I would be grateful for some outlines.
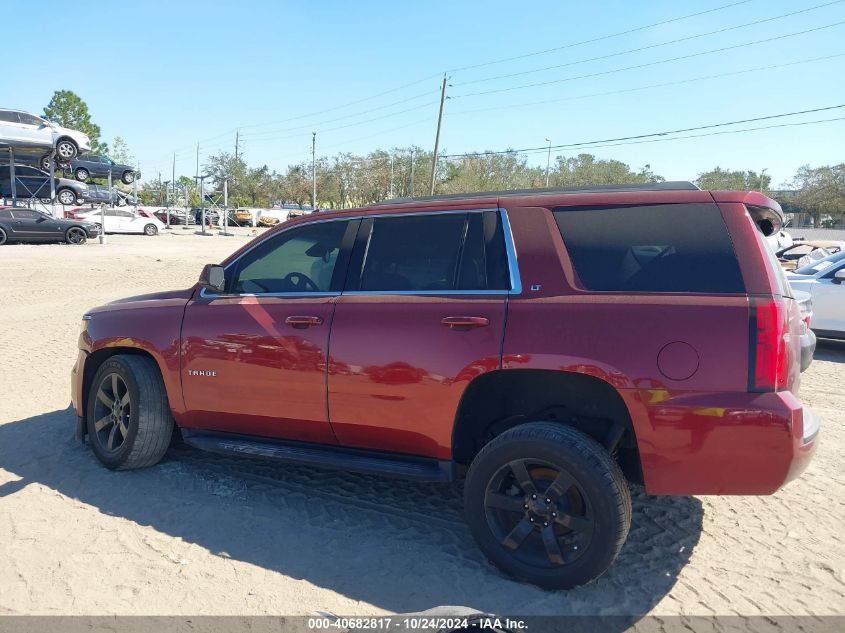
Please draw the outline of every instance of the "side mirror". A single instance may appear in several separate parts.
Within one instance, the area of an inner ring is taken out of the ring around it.
[[[835,274],[833,279],[833,283],[838,284],[842,284],[845,279],[845,269],[839,269]]]
[[[199,278],[199,283],[201,287],[217,293],[222,293],[225,288],[225,279],[224,270],[222,266],[214,264],[208,264],[204,266]]]

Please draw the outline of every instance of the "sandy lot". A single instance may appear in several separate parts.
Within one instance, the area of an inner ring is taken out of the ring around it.
[[[321,609],[348,615],[416,611],[448,603],[509,614],[845,614],[845,344],[824,343],[804,379],[803,396],[823,417],[822,442],[814,462],[804,476],[772,497],[656,498],[635,490],[633,527],[628,541],[612,570],[592,585],[568,592],[547,592],[503,578],[481,556],[463,523],[458,489],[213,457],[188,449],[173,450],[161,465],[142,471],[113,473],[100,466],[89,450],[73,440],[74,415],[69,407],[69,374],[75,355],[79,319],[87,308],[124,296],[191,285],[204,262],[216,262],[247,240],[246,236],[203,238],[178,229],[155,238],[112,236],[108,246],[17,245],[0,247],[0,558],[0,614],[309,614]]]

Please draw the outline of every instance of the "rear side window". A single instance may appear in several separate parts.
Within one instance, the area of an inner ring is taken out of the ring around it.
[[[369,239],[364,248],[363,263],[358,290],[366,292],[427,292],[465,290],[472,291],[505,290],[509,288],[509,276],[501,222],[498,212],[493,211],[480,213],[441,213],[400,217],[374,217],[371,224]]]
[[[666,205],[575,208],[563,207],[553,209],[553,214],[570,257],[584,287],[590,290],[626,292],[743,293],[745,288],[732,243],[718,207],[714,204],[664,204]]]

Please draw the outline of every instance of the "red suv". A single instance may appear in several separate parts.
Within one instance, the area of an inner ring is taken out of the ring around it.
[[[121,300],[85,314],[72,384],[80,438],[86,434],[97,457],[111,469],[150,467],[162,458],[178,426],[186,443],[210,451],[431,481],[464,480],[466,518],[481,549],[499,567],[518,578],[549,588],[568,588],[594,579],[609,567],[625,541],[632,515],[628,481],[642,483],[650,495],[771,494],[804,470],[817,444],[818,421],[798,397],[802,325],[799,310],[765,237],[783,225],[779,205],[757,192],[707,192],[687,183],[463,195],[388,202],[358,209],[324,212],[289,221],[243,247],[220,265],[206,265],[196,287]]]

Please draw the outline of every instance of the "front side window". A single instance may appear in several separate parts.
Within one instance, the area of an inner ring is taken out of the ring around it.
[[[341,275],[345,272],[336,267],[343,237],[348,225],[348,221],[332,221],[312,224],[286,231],[267,241],[245,255],[239,260],[231,287],[231,292],[239,294],[332,292],[342,285]]]
[[[373,219],[371,232],[365,250],[359,288],[352,288],[364,292],[431,292],[465,290],[508,290],[508,271],[500,218],[497,211],[481,213],[440,213],[403,217],[377,217]]]
[[[24,113],[19,113],[20,122],[27,125],[40,126],[43,124],[42,120],[35,116],[30,114]]]
[[[552,211],[568,253],[583,286],[590,290],[624,292],[743,293],[745,289],[736,255],[726,225],[716,204],[662,204],[664,205],[577,208],[561,207]]]
[[[18,113],[13,111],[4,110],[0,110],[0,122],[19,124],[20,122]]]
[[[29,210],[25,210],[16,209],[14,212],[14,219],[24,219],[35,220],[41,217],[37,212]]]

